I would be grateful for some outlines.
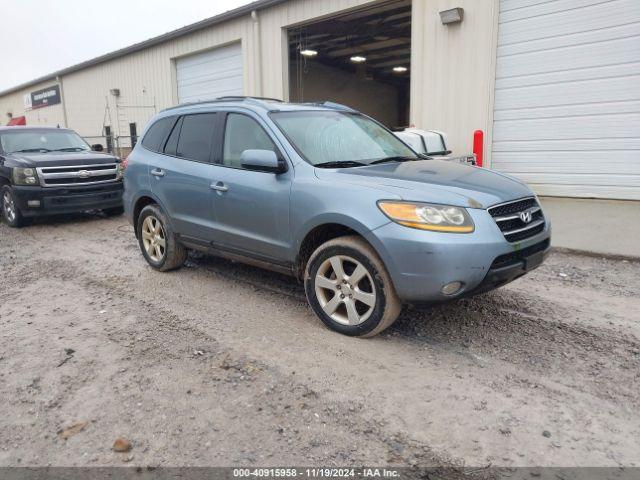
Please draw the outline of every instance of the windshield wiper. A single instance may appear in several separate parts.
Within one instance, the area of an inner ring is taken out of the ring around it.
[[[370,163],[370,165],[385,163],[396,162],[415,161],[421,159],[418,157],[396,156],[391,156],[389,157],[388,157],[376,160]]]
[[[87,149],[80,147],[64,147],[66,148],[55,149],[54,151],[68,152],[79,151],[86,151]]]
[[[46,148],[30,148],[28,149],[23,149],[12,152],[10,153],[21,153],[40,152],[51,152],[51,150]]]
[[[367,164],[360,162],[356,161],[352,161],[332,161],[320,163],[313,166],[323,168],[347,168],[359,166],[366,166]]]

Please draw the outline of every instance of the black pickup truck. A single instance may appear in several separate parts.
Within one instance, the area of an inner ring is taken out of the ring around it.
[[[4,221],[11,227],[17,228],[26,225],[32,217],[79,212],[89,210],[102,210],[108,215],[122,214],[123,166],[119,158],[102,152],[100,144],[91,148],[74,130],[56,128],[16,126],[12,127],[0,127],[0,204]]]

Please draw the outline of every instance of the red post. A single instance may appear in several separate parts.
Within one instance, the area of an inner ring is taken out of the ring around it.
[[[482,168],[483,164],[483,144],[484,146],[483,131],[481,130],[477,130],[474,132],[473,147],[473,152],[476,157],[476,165]]]

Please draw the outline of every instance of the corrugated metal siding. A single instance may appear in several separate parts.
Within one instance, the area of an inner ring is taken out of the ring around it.
[[[64,76],[64,85],[67,98],[67,110],[70,127],[76,129],[83,135],[99,135],[102,129],[103,122],[110,123],[115,134],[124,136],[128,135],[128,123],[137,122],[139,134],[155,112],[177,104],[177,88],[175,74],[175,59],[247,38],[251,29],[246,18],[239,18],[220,25],[193,33],[154,47]],[[243,41],[243,69],[248,72],[243,81],[244,92],[248,91],[247,78],[253,70]],[[121,94],[117,99],[108,93],[113,88],[119,88]]]
[[[468,153],[472,151],[473,132],[477,129],[482,129],[490,135],[491,102],[495,69],[495,47],[498,0],[414,0],[412,9],[411,90],[411,122],[420,128],[435,129],[447,132],[449,145],[457,153]],[[440,22],[439,12],[456,7],[464,7],[464,18],[462,24],[446,26]]]
[[[500,11],[494,113],[492,167],[517,176],[530,184],[538,193],[547,195],[627,199],[640,199],[640,2],[636,0],[562,0],[542,2],[538,0],[501,0]]]

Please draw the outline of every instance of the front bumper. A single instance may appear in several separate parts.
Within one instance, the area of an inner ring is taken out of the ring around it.
[[[71,213],[92,210],[122,207],[122,199],[123,183],[119,182],[89,186],[68,187],[60,188],[48,188],[36,186],[14,186],[13,190],[18,209],[24,217],[31,217]]]
[[[500,287],[524,275],[540,266],[548,255],[550,251],[550,237],[522,250],[503,255],[495,259],[482,282],[472,290],[464,292],[463,296],[469,296],[490,291]]]
[[[437,302],[488,291],[512,281],[536,267],[543,261],[549,250],[551,228],[547,218],[544,231],[522,241],[511,244],[507,241],[493,219],[486,210],[468,209],[475,225],[475,231],[470,234],[442,233],[412,229],[391,222],[368,233],[367,238],[381,256],[390,274],[399,297],[405,302]],[[454,295],[444,295],[441,289],[450,282],[461,282],[464,286]]]

